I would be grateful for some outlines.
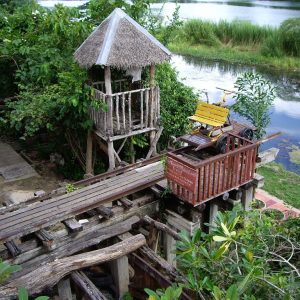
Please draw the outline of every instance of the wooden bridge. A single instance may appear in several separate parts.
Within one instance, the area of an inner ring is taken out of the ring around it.
[[[96,176],[88,180],[84,180],[76,184],[78,190],[68,193],[46,200],[45,197],[36,199],[38,201],[15,211],[7,212],[7,210],[12,210],[13,206],[3,210],[0,222],[0,241],[10,240],[39,230],[62,221],[66,220],[110,202],[146,188],[153,185],[164,178],[164,171],[158,157],[147,162],[147,164],[136,164],[130,168],[125,168],[108,173],[104,176]]]

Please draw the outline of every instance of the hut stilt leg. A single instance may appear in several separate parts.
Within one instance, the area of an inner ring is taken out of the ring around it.
[[[132,164],[135,163],[135,151],[133,141],[133,140],[131,137],[130,144],[130,150],[131,162]]]
[[[114,149],[113,143],[112,141],[108,141],[107,143],[108,145],[108,149],[109,165],[109,170],[113,170],[115,168],[115,164]]]
[[[93,143],[92,132],[90,129],[87,134],[87,139],[86,156],[86,174],[88,175],[93,174]]]

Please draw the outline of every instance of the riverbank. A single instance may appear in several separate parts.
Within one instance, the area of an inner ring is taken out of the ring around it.
[[[266,57],[262,55],[257,51],[252,50],[244,48],[242,49],[230,47],[223,46],[219,47],[215,47],[203,45],[192,45],[186,42],[180,41],[180,43],[176,42],[172,42],[167,46],[173,53],[183,55],[191,56],[196,57],[207,60],[216,61],[224,61],[224,62],[244,64],[256,66],[264,66],[268,68],[280,69],[285,71],[300,72],[300,59],[291,57],[278,58]]]
[[[259,168],[257,172],[265,177],[265,184],[263,189],[268,192],[272,195],[282,200],[288,204],[296,208],[300,208],[300,197],[299,199],[300,191],[300,176],[292,172],[287,171],[282,165],[275,163],[270,163]]]
[[[183,23],[174,34],[168,46],[174,53],[196,57],[208,60],[215,60],[233,63],[241,63],[251,65],[257,65],[292,71],[300,71],[300,18],[296,18],[286,20],[277,28],[266,26],[261,26],[244,21],[236,21],[230,22],[223,20],[218,22],[214,22],[202,20],[190,20]]]

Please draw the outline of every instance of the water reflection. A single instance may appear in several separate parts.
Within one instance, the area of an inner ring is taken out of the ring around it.
[[[291,149],[292,144],[299,144],[300,140],[300,73],[292,74],[288,73],[271,71],[264,68],[259,68],[236,64],[232,64],[221,62],[203,61],[197,58],[174,55],[172,59],[172,63],[176,68],[182,81],[186,84],[198,90],[206,90],[208,94],[210,101],[214,101],[220,99],[222,95],[222,91],[216,89],[216,86],[230,90],[234,89],[234,83],[239,74],[248,71],[253,71],[261,73],[265,77],[269,79],[276,87],[278,95],[271,110],[271,123],[266,131],[270,132],[282,131],[283,135],[279,138],[264,145],[262,149],[273,146],[280,147],[280,152],[277,161],[284,164],[286,168],[300,174],[300,166],[290,162],[288,153]],[[228,104],[234,103],[232,97],[228,97]]]

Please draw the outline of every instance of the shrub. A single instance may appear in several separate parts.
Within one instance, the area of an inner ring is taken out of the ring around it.
[[[214,26],[215,26],[213,22],[200,20],[190,20],[186,22],[185,22],[183,26],[183,34],[186,39],[192,43],[197,44],[203,44],[211,46],[220,44],[219,43],[219,42],[216,35],[215,34]]]
[[[290,55],[296,56],[300,56],[300,18],[292,18],[283,22],[280,27],[280,33],[282,41],[282,46],[285,52]]]

